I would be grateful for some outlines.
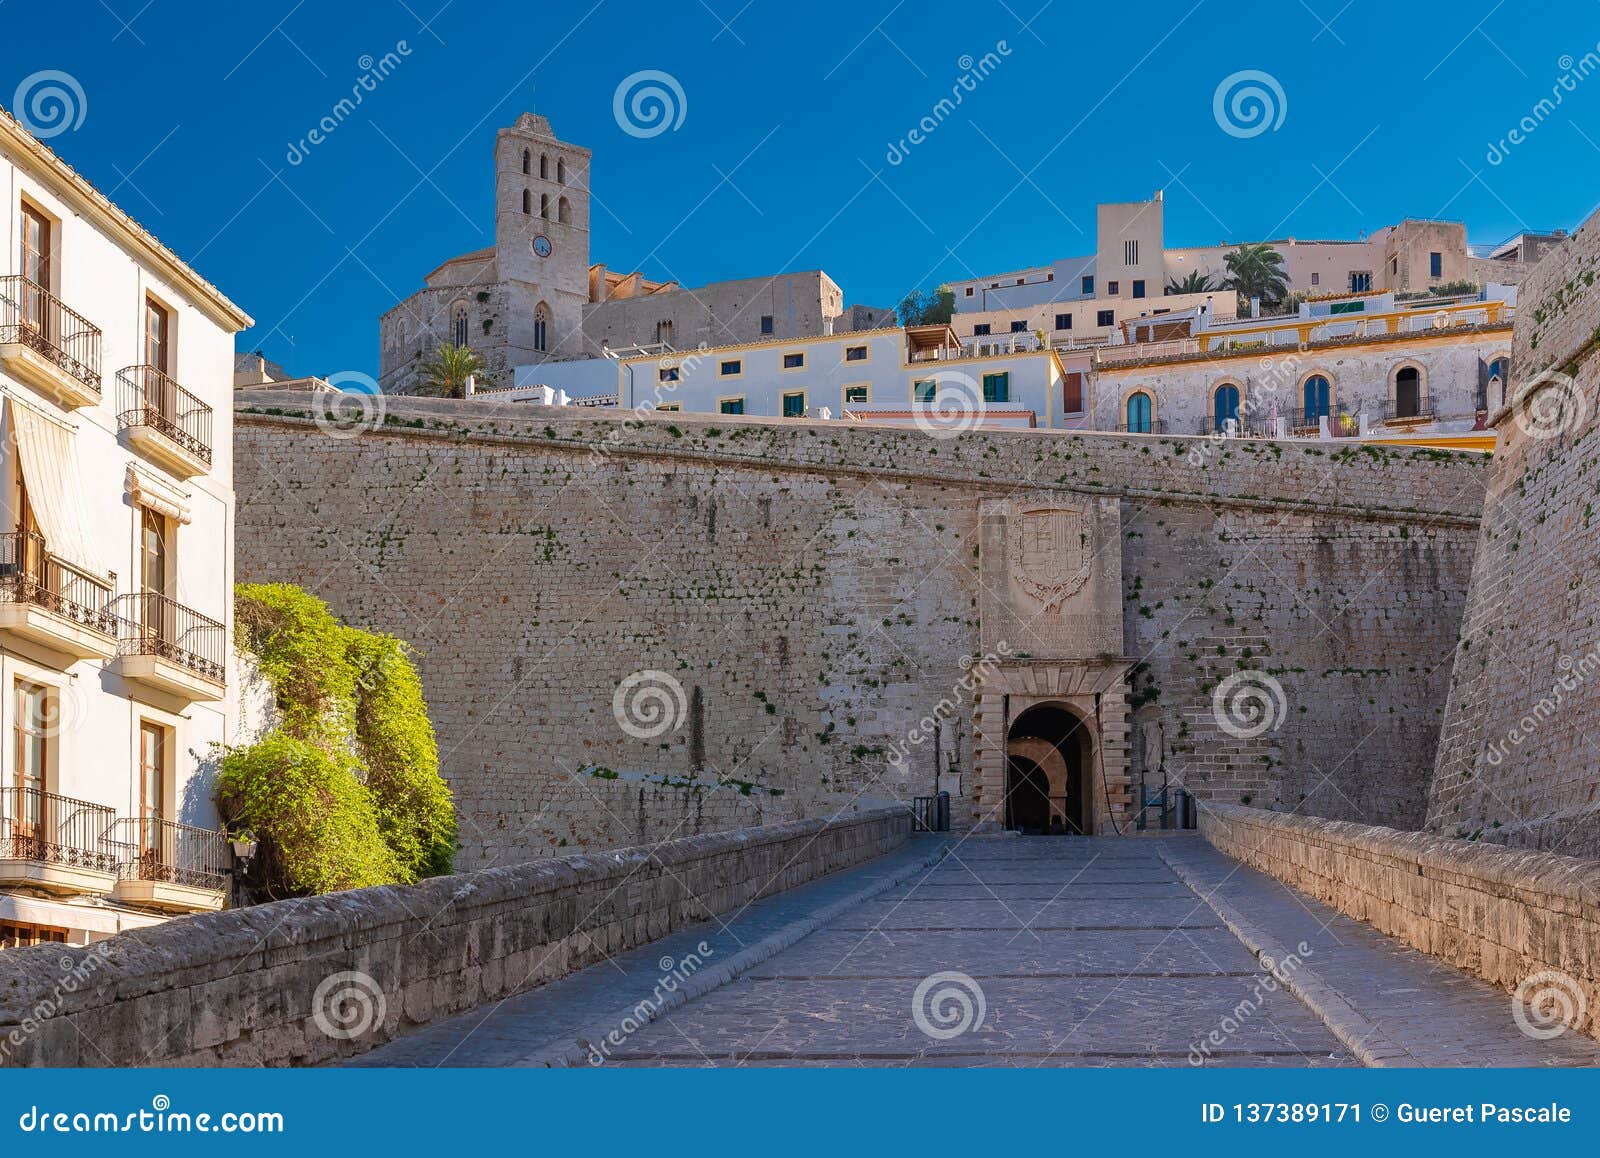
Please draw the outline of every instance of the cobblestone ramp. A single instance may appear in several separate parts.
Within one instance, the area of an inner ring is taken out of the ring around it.
[[[581,1065],[595,1054],[607,1065],[990,1066],[1350,1066],[1362,1064],[1596,1064],[1600,1047],[1587,1039],[1537,1043],[1518,1034],[1505,996],[1297,895],[1186,834],[1152,839],[1034,838],[920,838],[891,856],[753,905],[742,913],[631,952],[559,982],[413,1034],[355,1060],[362,1065]],[[1293,970],[1294,992],[1265,973],[1256,953],[1303,942],[1312,950]],[[703,945],[713,951],[664,1002],[659,986]],[[1350,1020],[1351,994],[1370,1008]],[[660,1004],[652,1020],[639,1014],[640,1003]]]

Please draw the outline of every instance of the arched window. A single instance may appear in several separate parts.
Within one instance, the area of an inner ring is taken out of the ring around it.
[[[458,347],[465,347],[468,343],[468,311],[465,303],[458,303],[454,309],[454,344]]]
[[[522,212],[526,215],[531,214],[531,192],[525,188],[522,192]]]
[[[556,178],[557,182],[564,185],[566,182],[566,173],[563,159],[558,158],[557,167],[557,174]]]
[[[1493,359],[1487,366],[1485,396],[1480,401],[1479,409],[1488,409],[1489,405],[1497,398],[1497,404],[1501,406],[1505,405],[1508,374],[1508,360],[1502,357]]]
[[[1316,425],[1321,418],[1329,417],[1331,413],[1330,382],[1324,375],[1312,375],[1305,380],[1303,391],[1304,397],[1304,409],[1302,425],[1309,426]]]
[[[541,179],[548,179],[548,159],[545,154],[541,154],[539,168],[539,175]]]
[[[1126,430],[1131,433],[1152,433],[1152,399],[1147,393],[1140,391],[1129,396],[1126,405]]]
[[[1394,417],[1399,418],[1419,417],[1422,412],[1422,403],[1420,374],[1416,367],[1406,366],[1399,370],[1395,378],[1394,405]]]
[[[537,351],[544,352],[548,351],[548,334],[549,312],[545,304],[541,302],[536,308],[534,316],[534,329],[533,348]]]
[[[522,155],[522,172],[525,176],[531,173],[531,150],[524,149]]]
[[[562,223],[569,223],[570,219],[570,204],[567,198],[563,196],[559,199],[558,208],[558,220]]]
[[[541,203],[540,216],[544,219],[549,219],[550,213],[549,194],[541,194]]]
[[[1240,394],[1237,384],[1225,383],[1215,390],[1213,404],[1213,428],[1217,431],[1224,431],[1228,419],[1238,423],[1239,414]]]

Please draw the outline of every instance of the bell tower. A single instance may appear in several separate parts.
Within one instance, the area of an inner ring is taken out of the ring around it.
[[[495,150],[496,186],[496,262],[509,316],[505,320],[510,365],[579,355],[582,350],[582,312],[589,295],[590,150],[557,140],[546,117],[527,112],[497,134]]]

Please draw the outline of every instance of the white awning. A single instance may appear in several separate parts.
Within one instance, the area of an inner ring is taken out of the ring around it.
[[[131,502],[153,510],[182,524],[189,524],[192,520],[192,513],[188,502],[189,494],[161,478],[154,471],[131,462],[127,470],[127,492]]]
[[[10,396],[6,408],[32,512],[45,539],[47,551],[96,576],[108,575],[91,533],[75,449],[75,435],[69,427]]]

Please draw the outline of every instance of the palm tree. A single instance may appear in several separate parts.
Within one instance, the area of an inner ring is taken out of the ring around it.
[[[463,398],[466,394],[467,377],[483,372],[485,365],[482,358],[469,347],[442,343],[422,368],[425,395],[444,398]]]
[[[1225,263],[1228,273],[1224,285],[1238,292],[1242,309],[1252,297],[1259,298],[1265,304],[1277,304],[1287,296],[1289,287],[1282,256],[1268,242],[1244,244],[1225,256]]]
[[[1182,280],[1174,279],[1170,280],[1165,290],[1166,295],[1195,294],[1211,293],[1218,288],[1211,280],[1209,275],[1197,270],[1188,273]]]

